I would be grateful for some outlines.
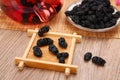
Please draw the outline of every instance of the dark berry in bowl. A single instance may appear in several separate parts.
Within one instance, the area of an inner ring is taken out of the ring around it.
[[[107,31],[112,29],[118,26],[120,22],[120,11],[118,11],[115,7],[114,8],[111,4],[109,0],[84,0],[81,2],[74,3],[69,7],[68,8],[65,13],[66,17],[67,17],[68,21],[76,27],[80,29],[87,30],[85,31],[101,32]]]

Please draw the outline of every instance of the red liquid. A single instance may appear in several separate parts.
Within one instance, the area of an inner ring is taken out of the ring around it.
[[[63,4],[63,1],[61,0],[2,0],[1,3],[2,8],[1,6],[1,8],[8,16],[16,21],[24,23],[34,23],[34,24],[43,22],[47,22],[53,18],[59,11],[61,8]]]

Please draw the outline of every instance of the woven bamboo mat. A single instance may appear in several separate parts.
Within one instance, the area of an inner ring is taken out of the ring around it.
[[[51,22],[34,25],[31,25],[27,24],[27,25],[19,23],[11,19],[4,14],[4,12],[0,11],[0,29],[6,29],[15,30],[26,31],[28,29],[33,29],[37,27],[39,28],[40,27],[47,24],[48,25],[52,26],[52,31],[67,33],[71,33],[76,32],[81,35],[89,37],[93,37],[108,38],[120,38],[120,26],[117,27],[109,31],[100,33],[94,32],[89,32],[82,30],[76,28],[67,21],[65,16],[64,13],[67,7],[74,2],[76,1],[74,0],[70,1],[72,0],[67,1],[69,0],[63,0],[65,1],[63,6],[61,10],[55,17],[55,18],[50,21]],[[118,6],[115,4],[115,0],[111,0],[112,5],[114,6],[119,10],[120,10],[120,6]]]

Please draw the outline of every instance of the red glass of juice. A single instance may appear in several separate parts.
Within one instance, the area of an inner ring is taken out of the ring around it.
[[[19,22],[22,23],[29,23],[36,24],[40,23],[47,22],[53,18],[60,10],[63,4],[63,0],[1,0],[1,4],[0,2],[1,8],[5,13],[7,15],[14,20]]]

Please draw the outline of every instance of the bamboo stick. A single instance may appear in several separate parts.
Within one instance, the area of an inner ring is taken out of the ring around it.
[[[36,33],[33,33],[31,40],[30,40],[28,45],[24,53],[23,58],[26,58],[28,54],[32,44],[36,36]],[[24,62],[22,61],[21,61],[18,66],[19,70],[23,70],[24,66]]]
[[[72,38],[72,41],[70,50],[68,60],[67,64],[71,65],[72,64],[73,56],[75,48],[76,42],[76,38]],[[65,70],[65,74],[67,77],[70,73],[70,68],[66,68]],[[77,35],[77,33],[73,33],[73,35]]]
[[[71,73],[72,73],[76,74],[78,66],[74,65],[65,64],[55,63],[57,62],[52,62],[37,60],[32,59],[22,58],[16,57],[15,59],[15,63],[16,65],[20,63],[20,62],[24,62],[26,66],[38,68],[45,69],[53,70],[58,71],[63,71],[64,73],[65,68],[67,68],[71,69]]]
[[[82,36],[78,35],[67,34],[63,33],[53,32],[47,32],[49,33],[45,33],[44,35],[53,36],[59,36],[71,38],[73,37],[77,39],[77,42],[81,42],[82,38]],[[38,31],[39,30],[34,30],[28,29],[27,33],[28,31],[28,36],[30,36],[34,33],[37,33]]]

